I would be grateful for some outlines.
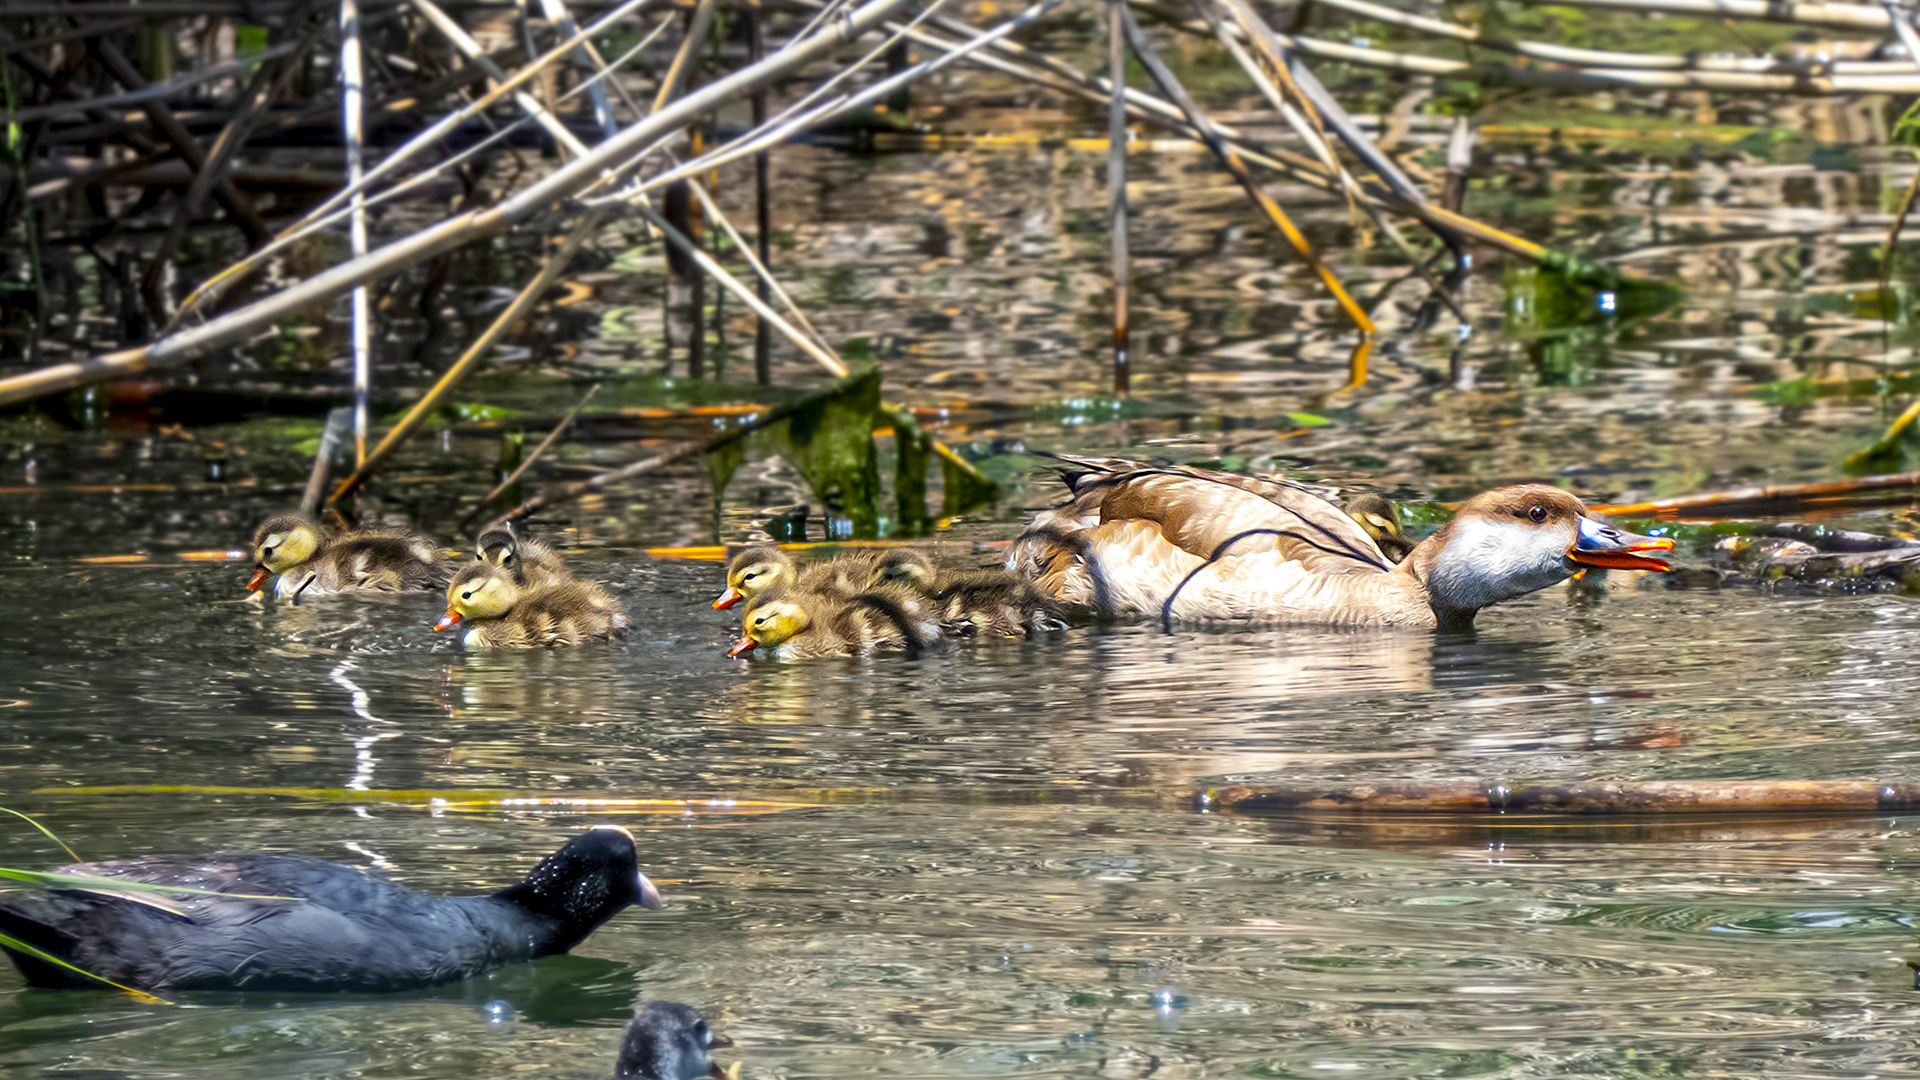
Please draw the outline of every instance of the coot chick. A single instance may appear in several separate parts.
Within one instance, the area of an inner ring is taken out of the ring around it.
[[[712,1047],[731,1044],[711,1036],[707,1022],[695,1009],[677,1002],[651,1001],[633,1016],[625,1031],[615,1073],[616,1080],[699,1080],[706,1077],[728,1080],[729,1073],[713,1062],[709,1054]]]
[[[280,992],[388,992],[466,978],[499,967],[568,951],[630,903],[658,909],[662,902],[656,887],[638,870],[634,837],[618,825],[597,825],[542,861],[520,883],[486,895],[440,898],[411,890],[370,872],[305,856],[238,853],[188,857],[155,856],[63,867],[60,871],[152,884],[207,890],[221,895],[156,892],[114,894],[101,888],[0,892],[0,931],[88,972],[140,990],[238,990]],[[99,983],[36,958],[8,951],[31,986],[97,989]]]

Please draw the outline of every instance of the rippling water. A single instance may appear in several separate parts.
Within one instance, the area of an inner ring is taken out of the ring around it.
[[[652,996],[695,1002],[736,1042],[748,1077],[1869,1075],[1920,1069],[1920,1000],[1906,971],[1920,857],[1909,821],[1605,822],[1307,819],[1275,822],[1193,812],[1187,797],[1201,774],[1256,773],[1326,779],[1904,775],[1920,745],[1912,720],[1916,677],[1902,647],[1920,628],[1920,605],[1891,596],[1773,598],[1751,591],[1681,591],[1621,581],[1599,599],[1553,591],[1485,613],[1475,639],[1283,629],[1181,631],[1119,626],[902,659],[771,665],[726,660],[728,618],[707,608],[718,566],[598,549],[578,558],[624,591],[638,628],[623,641],[552,653],[471,652],[429,632],[432,598],[320,600],[293,607],[239,603],[239,567],[37,563],[0,572],[0,696],[7,706],[0,774],[8,804],[38,814],[90,857],[227,848],[300,850],[450,891],[502,884],[593,819],[630,823],[670,907],[621,915],[569,957],[399,999],[193,999],[216,1007],[182,1011],[96,994],[31,992],[0,975],[0,1068],[14,1075],[468,1077],[605,1071],[631,1003]],[[690,800],[693,807],[501,808],[501,795]],[[19,827],[0,834],[0,866],[58,862],[40,838]],[[189,785],[305,791],[61,793],[65,787]],[[355,789],[434,792],[384,803]]]

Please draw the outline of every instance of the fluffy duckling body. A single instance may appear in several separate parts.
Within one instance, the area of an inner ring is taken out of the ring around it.
[[[714,1037],[705,1019],[693,1008],[679,1002],[651,1001],[633,1016],[623,1034],[621,1049],[614,1073],[615,1080],[698,1080],[709,1077],[719,1080],[730,1080],[730,1074],[711,1060],[711,1048],[731,1045],[727,1040]]]
[[[447,589],[448,610],[433,627],[438,632],[466,619],[471,625],[463,640],[468,646],[527,648],[575,645],[609,635],[629,623],[622,605],[598,583],[572,580],[535,587],[522,586],[509,570],[477,561],[457,574]]]
[[[943,578],[933,598],[941,614],[944,632],[955,637],[977,636],[1016,638],[1066,629],[1067,608],[1033,582],[1003,570],[984,570],[953,575]]]
[[[246,586],[251,593],[276,578],[276,593],[283,598],[337,593],[430,591],[444,587],[449,575],[437,543],[426,537],[397,531],[359,530],[336,532],[295,513],[271,517],[255,531],[252,546],[256,567]]]
[[[711,605],[716,609],[728,609],[744,601],[750,601],[776,588],[784,588],[846,599],[858,594],[868,587],[872,579],[876,554],[866,551],[844,552],[826,560],[810,563],[803,568],[785,551],[773,544],[756,544],[740,550],[729,560],[725,590]]]
[[[877,652],[900,651],[914,657],[940,636],[938,615],[925,597],[897,586],[880,586],[847,598],[786,588],[765,591],[750,604],[742,618],[742,638],[728,654],[736,658],[750,652],[780,660],[791,660],[868,655]]]
[[[1295,484],[1185,467],[1145,465],[1125,460],[1062,457],[1061,477],[1072,496],[1066,505],[1037,518],[1011,550],[1008,565],[1064,604],[1166,619],[1243,619],[1335,625],[1468,629],[1479,609],[1562,582],[1584,567],[1666,570],[1666,563],[1632,553],[1673,548],[1670,540],[1628,534],[1588,516],[1577,497],[1541,484],[1501,488],[1469,499],[1449,522],[1396,565],[1386,558],[1370,534],[1337,507]]]
[[[1004,570],[983,570],[941,574],[923,552],[908,546],[891,549],[876,559],[871,582],[874,586],[895,585],[913,590],[931,599],[946,635],[956,637],[976,636],[1015,637],[1065,629],[1066,608],[1030,581]]]
[[[476,561],[511,572],[520,586],[532,588],[568,583],[575,580],[565,566],[559,555],[539,540],[516,535],[506,530],[491,530],[481,535],[476,542]]]

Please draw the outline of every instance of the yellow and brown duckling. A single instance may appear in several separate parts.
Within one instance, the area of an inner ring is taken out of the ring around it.
[[[845,552],[801,568],[790,554],[773,544],[755,544],[740,550],[729,560],[725,590],[711,603],[714,609],[729,609],[745,600],[749,601],[775,588],[792,588],[805,593],[820,593],[844,599],[856,595],[867,588],[873,577],[875,554],[868,551]]]
[[[1017,637],[1065,629],[1066,608],[1027,579],[1004,570],[980,570],[941,574],[925,554],[909,546],[888,550],[875,561],[871,585],[891,584],[911,589],[929,598],[940,618],[944,635],[955,637],[985,636]]]
[[[503,569],[513,574],[517,583],[524,587],[535,587],[572,582],[573,578],[556,552],[540,541],[502,529],[485,532],[476,540],[476,562]]]
[[[433,627],[439,632],[465,620],[470,625],[463,639],[468,646],[527,648],[575,645],[609,635],[628,624],[628,618],[620,603],[599,584],[571,579],[535,586],[522,585],[510,570],[477,560],[456,575],[447,590],[448,609]]]
[[[1396,564],[1404,560],[1416,545],[1405,536],[1400,524],[1398,507],[1389,499],[1377,493],[1362,493],[1349,498],[1342,505],[1342,509],[1373,538],[1380,551]]]
[[[939,622],[926,598],[897,586],[882,586],[845,597],[781,587],[763,591],[748,604],[742,618],[742,638],[727,654],[737,658],[750,652],[780,660],[857,656],[898,650],[914,657],[939,638]]]
[[[276,577],[276,593],[285,598],[333,593],[370,592],[387,593],[436,590],[446,585],[448,572],[437,543],[426,537],[398,531],[368,530],[334,531],[296,513],[271,517],[256,530],[251,548],[256,568],[247,583],[248,592],[257,591]]]

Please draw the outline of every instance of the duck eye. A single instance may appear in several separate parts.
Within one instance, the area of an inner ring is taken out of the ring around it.
[[[463,600],[470,600],[472,597],[472,591],[464,591],[461,595]]]
[[[707,1024],[703,1021],[699,1021],[694,1024],[693,1029],[695,1037],[703,1046],[707,1046],[711,1044],[711,1036]]]
[[[1543,506],[1535,505],[1530,508],[1527,513],[1530,520],[1534,523],[1538,524],[1544,522],[1547,516],[1547,511]]]
[[[756,571],[749,571],[743,574],[742,579],[743,582],[752,580],[759,573]]]

